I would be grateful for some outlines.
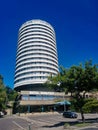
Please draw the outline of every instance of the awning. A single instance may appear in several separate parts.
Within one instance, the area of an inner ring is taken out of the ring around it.
[[[71,103],[69,101],[65,100],[64,101],[58,102],[57,101],[56,105],[71,105]]]

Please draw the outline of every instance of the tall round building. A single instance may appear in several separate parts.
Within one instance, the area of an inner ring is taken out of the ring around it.
[[[58,71],[58,61],[57,52],[56,41],[55,32],[52,26],[48,23],[44,21],[40,20],[30,20],[32,21],[28,21],[21,26],[19,30],[18,42],[16,60],[15,76],[14,83],[14,89],[19,90],[39,90],[40,86],[42,87],[42,84],[45,83],[48,77],[48,76],[52,75],[53,76],[57,75]]]

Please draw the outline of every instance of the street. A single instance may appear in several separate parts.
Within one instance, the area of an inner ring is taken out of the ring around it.
[[[0,118],[0,130],[62,130],[65,128],[62,126],[66,123],[74,123],[80,120],[81,118],[79,113],[78,119],[63,118],[62,115],[63,114],[49,114],[45,113],[47,114],[42,114],[27,116],[17,116],[15,115],[11,116],[7,116],[3,118]],[[93,118],[91,119],[97,118],[97,114],[87,114],[86,113],[85,118],[89,119]],[[91,128],[89,127],[90,128],[80,129],[83,130],[97,130],[98,128],[98,126],[96,122],[93,127],[91,124]]]

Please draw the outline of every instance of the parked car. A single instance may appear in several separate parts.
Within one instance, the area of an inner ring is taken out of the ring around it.
[[[72,118],[77,118],[78,116],[79,115],[75,112],[69,111],[65,111],[67,112],[63,112],[63,117]]]
[[[0,117],[3,117],[4,115],[4,114],[1,110],[0,112]]]
[[[3,115],[7,115],[7,112],[5,110],[1,111],[5,114]]]

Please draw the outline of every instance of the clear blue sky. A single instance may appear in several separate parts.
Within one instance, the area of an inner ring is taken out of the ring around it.
[[[77,65],[82,62],[83,63],[88,60],[92,58],[93,63],[96,64],[98,63],[98,0],[4,0],[0,1],[0,74],[4,77],[4,81],[5,85],[9,85],[7,86],[13,87],[14,77],[15,64],[16,52],[17,43],[18,35],[18,31],[21,25],[25,22],[29,20],[36,19],[40,19],[44,20],[48,22],[54,27],[56,34],[56,38],[58,51],[59,65],[63,65],[66,69],[67,68],[73,65]]]

